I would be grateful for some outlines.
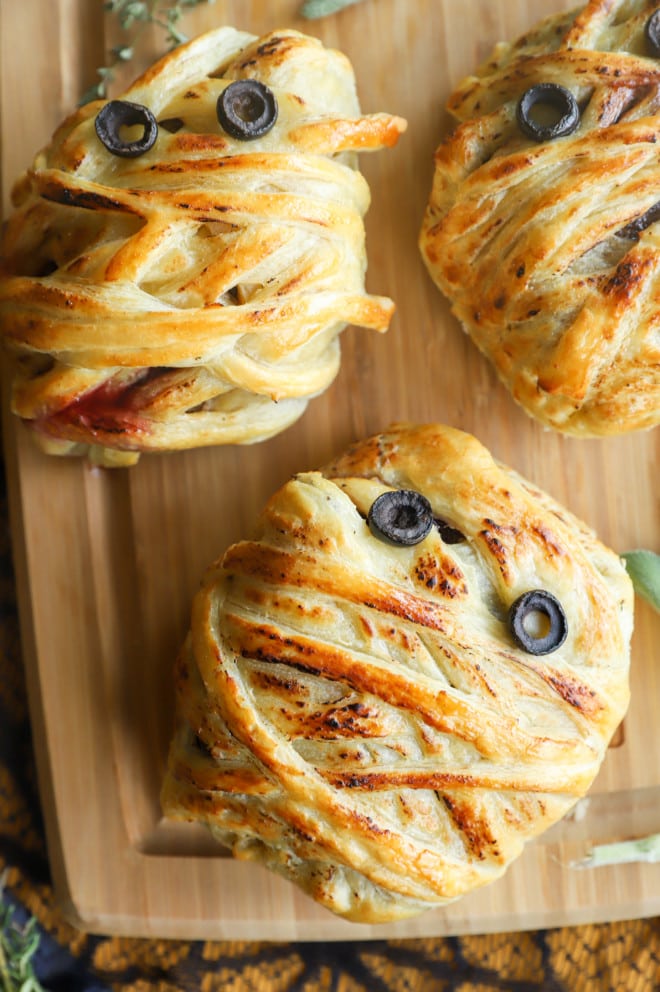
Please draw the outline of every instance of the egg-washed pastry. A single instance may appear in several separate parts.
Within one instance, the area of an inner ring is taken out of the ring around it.
[[[281,29],[261,38],[224,26],[179,47],[145,72],[118,100],[90,102],[67,119],[14,188],[14,208],[0,246],[0,329],[12,360],[12,410],[33,428],[45,449],[54,453],[85,453],[100,464],[131,464],[142,452],[264,440],[292,424],[335,377],[340,362],[339,334],[349,324],[386,331],[394,308],[390,299],[365,293],[366,256],[363,217],[369,205],[369,187],[356,167],[356,153],[394,145],[406,122],[385,112],[361,116],[352,66],[344,55],[299,32]]]
[[[546,426],[575,436],[599,436],[650,428],[660,423],[660,201],[660,163],[657,140],[660,129],[660,3],[656,0],[593,0],[579,9],[549,17],[512,44],[497,44],[489,60],[457,87],[447,106],[459,124],[437,149],[432,189],[420,236],[421,254],[434,281],[451,302],[452,310],[523,409]]]
[[[562,817],[590,787],[628,703],[629,644],[632,626],[632,588],[621,560],[557,502],[496,461],[476,439],[451,427],[401,425],[356,444],[325,469],[297,474],[268,501],[253,538],[233,545],[209,569],[193,602],[191,627],[176,666],[177,719],[162,791],[163,812],[170,818],[203,822],[237,858],[260,862],[293,881],[325,907],[350,920],[370,923],[396,920],[442,904],[500,877],[528,840]]]

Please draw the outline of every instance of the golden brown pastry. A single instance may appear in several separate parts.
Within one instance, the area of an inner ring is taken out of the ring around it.
[[[419,245],[432,278],[450,301],[453,311],[524,410],[546,425],[575,436],[605,435],[653,427],[660,421],[660,225],[660,161],[656,142],[660,128],[660,3],[656,0],[593,0],[577,10],[552,16],[512,44],[498,44],[490,59],[460,84],[447,103],[459,126],[436,150],[433,184]]]
[[[632,625],[632,588],[621,560],[554,500],[502,466],[470,435],[440,425],[401,425],[356,444],[324,470],[296,475],[268,502],[253,539],[234,544],[208,571],[193,604],[191,628],[177,664],[177,723],[161,798],[167,817],[203,822],[236,857],[258,861],[287,877],[332,911],[354,921],[379,922],[410,916],[453,899],[500,876],[528,840],[565,814],[590,786],[628,702],[629,643]]]
[[[0,248],[0,329],[13,360],[12,409],[35,430],[47,451],[87,453],[103,464],[136,462],[139,452],[261,440],[283,430],[301,415],[310,399],[327,388],[339,369],[339,334],[347,323],[386,331],[394,306],[389,299],[364,293],[366,259],[363,218],[369,202],[369,187],[355,167],[355,153],[393,145],[405,127],[403,119],[383,113],[360,116],[352,68],[345,56],[298,32],[283,29],[261,38],[224,26],[176,49],[153,66],[117,100],[88,104],[64,122],[14,189],[14,209]]]

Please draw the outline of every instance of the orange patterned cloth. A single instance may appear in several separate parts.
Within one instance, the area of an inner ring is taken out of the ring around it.
[[[83,934],[66,922],[55,900],[50,880],[36,784],[20,650],[4,485],[0,486],[0,875],[5,872],[4,898],[12,904],[17,923],[32,915],[37,918],[41,938],[34,969],[47,992],[534,992],[656,992],[660,987],[660,918],[531,932],[442,938],[329,943],[216,942],[133,939]]]

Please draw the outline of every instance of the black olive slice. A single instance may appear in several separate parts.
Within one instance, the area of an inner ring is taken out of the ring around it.
[[[660,57],[660,9],[654,12],[649,18],[646,23],[644,33],[648,52],[655,57]]]
[[[155,142],[158,134],[158,125],[151,111],[143,105],[121,100],[114,100],[107,103],[99,112],[94,123],[97,135],[106,148],[113,154],[120,157],[132,158],[140,156],[149,150]],[[134,141],[124,141],[120,135],[121,127],[143,126],[143,135]]]
[[[509,612],[509,623],[514,639],[521,648],[530,654],[541,655],[553,652],[564,642],[568,631],[567,619],[560,603],[551,593],[543,590],[531,590],[518,598],[511,606]],[[546,618],[547,632],[540,634],[530,631],[525,624],[526,619],[533,613],[541,614]]]
[[[580,114],[578,105],[573,95],[565,88],[555,83],[540,83],[531,87],[524,92],[517,105],[516,116],[519,125],[524,134],[538,142],[554,139],[572,133],[579,126]],[[532,116],[532,110],[538,105],[551,109],[556,119],[546,124],[541,123]]]
[[[371,506],[367,518],[367,522],[372,532],[376,536],[398,545],[410,546],[419,543],[427,536],[433,525],[433,513],[429,502],[424,496],[413,490],[395,490],[381,494]]]
[[[643,214],[638,217],[623,228],[616,232],[616,237],[634,241],[639,241],[639,235],[647,228],[660,219],[660,201],[651,207]]]
[[[257,80],[244,79],[231,82],[218,98],[216,110],[219,123],[228,134],[238,140],[248,141],[261,137],[273,127],[277,118],[278,110],[276,99],[269,87]]]
[[[178,117],[177,117],[163,119],[158,121],[159,128],[163,129],[170,133],[175,134],[184,126],[184,121]]]
[[[466,536],[459,530],[453,527],[444,520],[436,517],[433,522],[438,531],[443,542],[448,545],[458,544],[466,541]]]

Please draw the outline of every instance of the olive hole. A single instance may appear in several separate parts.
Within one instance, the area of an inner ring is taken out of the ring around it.
[[[542,639],[548,636],[552,627],[550,619],[547,613],[538,609],[533,609],[526,614],[522,622],[523,628],[526,634],[531,638],[535,640]]]
[[[260,119],[266,108],[265,102],[258,91],[253,90],[240,93],[234,100],[233,108],[235,113],[240,119],[246,123],[252,123]]]
[[[418,518],[417,512],[413,509],[406,506],[397,508],[391,519],[392,524],[398,529],[406,529],[415,525]]]
[[[541,128],[554,128],[562,120],[563,114],[562,109],[549,102],[539,101],[530,107],[528,111],[528,115],[532,122]]]
[[[143,124],[122,124],[119,129],[118,134],[119,140],[125,144],[141,141],[146,137],[147,131],[147,126]]]

